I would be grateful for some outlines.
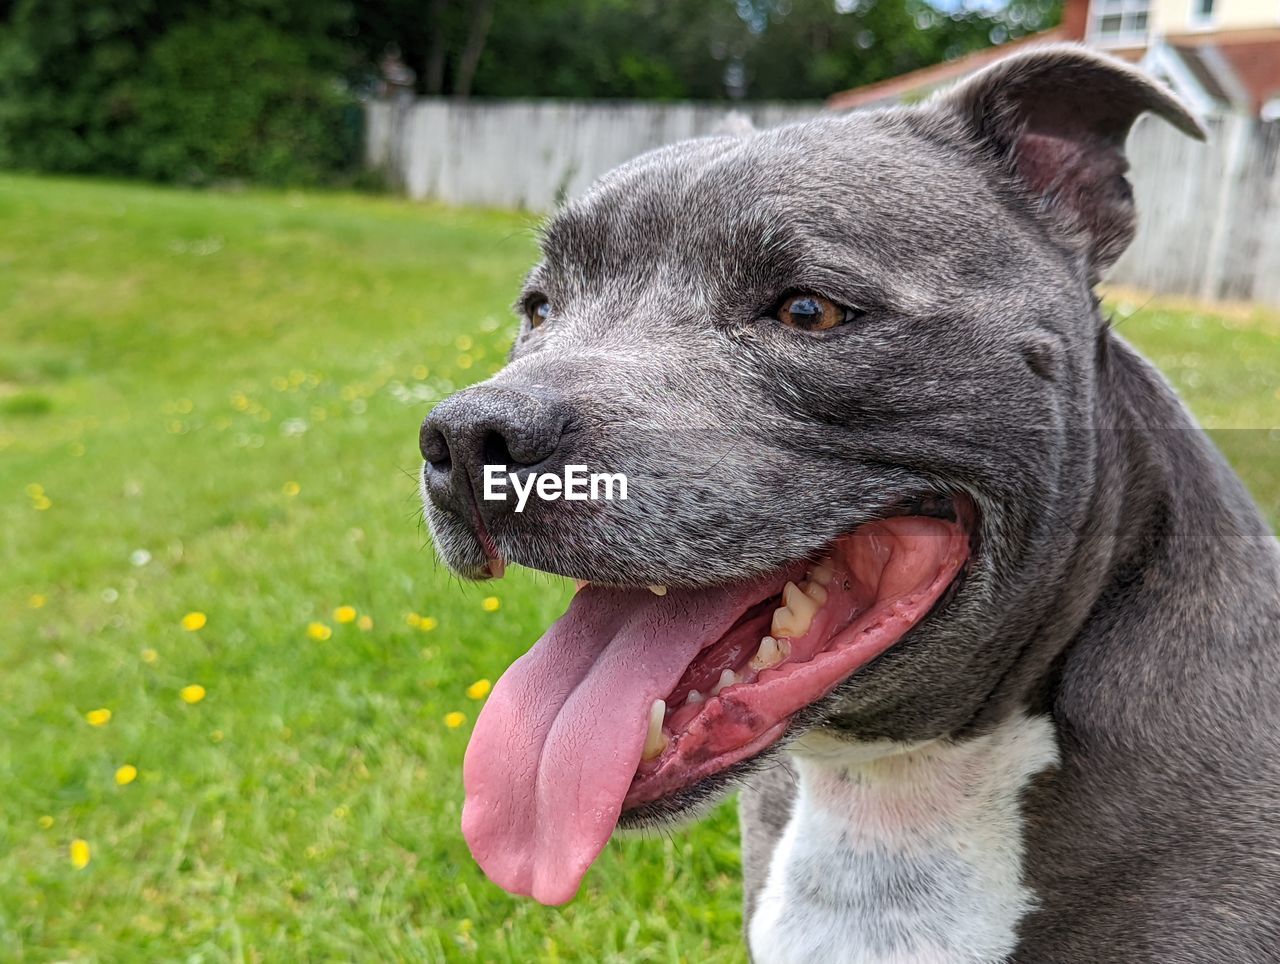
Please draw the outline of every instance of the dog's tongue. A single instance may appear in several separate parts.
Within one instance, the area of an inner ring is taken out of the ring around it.
[[[759,587],[720,587],[702,590],[671,590],[661,598],[647,591],[590,586],[578,593],[567,612],[498,682],[477,721],[464,761],[465,801],[461,825],[473,855],[490,879],[505,889],[552,905],[569,901],[614,829],[641,758],[651,704],[671,691],[705,643],[719,638],[760,594]]]

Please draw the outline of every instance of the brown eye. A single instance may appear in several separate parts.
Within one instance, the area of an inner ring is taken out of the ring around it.
[[[775,313],[776,318],[785,325],[807,331],[824,331],[838,326],[852,319],[856,313],[837,304],[824,296],[812,293],[797,293],[786,297],[779,305]]]
[[[550,304],[546,297],[539,295],[529,297],[526,303],[525,310],[530,322],[531,327],[535,328],[542,324],[551,314]]]

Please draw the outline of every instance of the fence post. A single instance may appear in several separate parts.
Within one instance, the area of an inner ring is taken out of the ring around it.
[[[1215,204],[1204,274],[1201,281],[1200,296],[1202,300],[1211,301],[1220,297],[1232,240],[1232,229],[1235,222],[1236,199],[1253,125],[1252,117],[1234,113],[1226,115],[1226,137],[1221,178]]]

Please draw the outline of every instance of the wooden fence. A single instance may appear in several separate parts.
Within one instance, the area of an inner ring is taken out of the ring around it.
[[[711,132],[726,121],[726,108],[712,104],[548,101],[450,101],[446,99],[424,99],[397,104],[376,101],[367,107],[366,161],[370,166],[383,169],[410,197],[438,199],[450,203],[547,211],[566,197],[576,196],[606,170],[651,148]],[[1195,143],[1152,117],[1142,118],[1130,138],[1129,151],[1140,218],[1138,237],[1107,280],[1164,293],[1212,299],[1249,300],[1280,306],[1280,122],[1264,124],[1247,117],[1211,117],[1209,144]],[[761,128],[815,116],[821,107],[807,104],[744,104],[736,108]]]

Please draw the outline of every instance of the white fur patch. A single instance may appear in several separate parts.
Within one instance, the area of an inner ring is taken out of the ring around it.
[[[757,964],[821,961],[825,964],[981,964],[1003,961],[1016,947],[1018,923],[1035,901],[1021,881],[1023,849],[1020,794],[1034,775],[1058,762],[1057,743],[1048,718],[1018,716],[986,735],[959,743],[937,742],[919,745],[851,744],[814,733],[791,748],[800,779],[792,817],[773,854],[767,880],[749,928],[750,949]]]

